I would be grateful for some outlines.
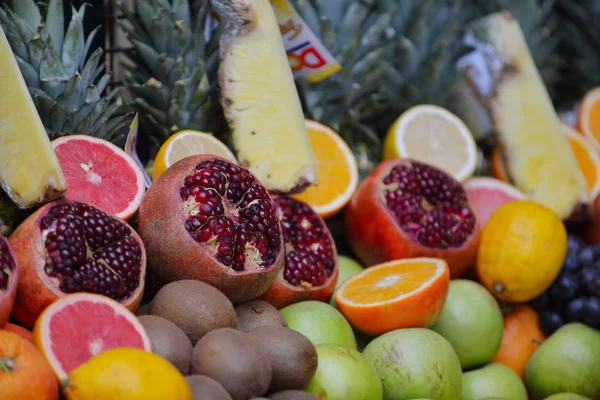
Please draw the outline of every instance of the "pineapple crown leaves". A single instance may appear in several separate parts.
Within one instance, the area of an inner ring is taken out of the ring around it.
[[[124,64],[126,71],[125,82],[130,94],[128,101],[134,108],[144,113],[147,121],[160,144],[173,133],[181,129],[209,130],[211,124],[217,111],[216,102],[218,55],[218,44],[216,40],[207,40],[207,20],[209,5],[207,0],[197,1],[191,4],[186,0],[137,0],[135,12],[130,10],[120,2],[117,5],[125,16],[125,20],[120,22],[122,28],[127,34],[135,49],[135,53],[128,55],[133,64]],[[208,39],[217,38],[219,34],[211,29]]]
[[[14,0],[12,9],[6,5],[0,8],[0,20],[39,114],[51,139],[73,133],[101,137],[114,142],[121,139],[124,127],[129,123],[128,116],[116,114],[119,104],[116,100],[117,90],[111,91],[107,96],[101,97],[110,80],[110,76],[103,73],[105,68],[102,59],[102,49],[97,49],[89,55],[98,28],[94,29],[85,39],[83,23],[85,4],[79,10],[73,9],[73,15],[65,32],[65,25],[62,0],[48,0],[46,16],[42,18],[39,6],[32,0]]]

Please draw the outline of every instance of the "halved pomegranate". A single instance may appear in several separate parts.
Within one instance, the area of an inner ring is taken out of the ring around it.
[[[334,291],[338,275],[337,254],[335,243],[324,221],[310,206],[305,203],[286,196],[278,196],[274,198],[281,222],[285,243],[285,261],[283,270],[279,273],[274,284],[259,298],[270,303],[278,309],[297,302],[308,300],[329,301]]]
[[[14,304],[17,286],[19,270],[18,265],[14,254],[9,243],[6,238],[0,235],[0,330],[6,325],[12,310]]]
[[[132,311],[138,307],[143,294],[146,265],[145,249],[139,236],[127,223],[102,211],[87,203],[68,200],[62,200],[45,205],[25,220],[11,236],[9,241],[13,248],[20,270],[16,301],[13,311],[14,317],[25,325],[31,327],[41,312],[60,296],[77,292],[86,292],[104,295],[120,302]]]
[[[348,238],[351,246],[363,263],[368,266],[397,259],[425,256],[446,259],[453,278],[460,276],[474,263],[479,239],[478,223],[474,209],[465,191],[460,183],[444,172],[432,166],[409,159],[393,159],[380,164],[361,185],[349,205],[346,214],[346,226]]]
[[[148,190],[139,210],[138,218],[140,234],[147,246],[150,265],[159,278],[167,282],[185,279],[201,280],[219,289],[234,303],[244,302],[258,297],[270,287],[283,264],[283,235],[273,200],[261,182],[246,169],[214,155],[199,155],[185,158],[172,165]]]

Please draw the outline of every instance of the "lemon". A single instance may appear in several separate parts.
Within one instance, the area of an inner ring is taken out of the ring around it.
[[[176,133],[169,138],[161,147],[154,161],[153,172],[152,177],[154,181],[172,165],[184,158],[195,155],[210,154],[219,156],[229,160],[237,164],[236,158],[226,145],[217,139],[211,134],[198,131],[188,130],[184,130]]]
[[[385,139],[383,152],[385,160],[396,158],[409,158],[435,166],[451,175],[460,182],[464,182],[472,176],[477,164],[477,151],[475,142],[469,129],[461,119],[446,109],[432,105],[418,105],[407,110],[396,120],[389,130]]]
[[[100,353],[71,372],[63,384],[64,392],[68,400],[192,400],[193,396],[190,388],[182,374],[166,360],[157,355],[140,349],[128,348],[117,348]]]
[[[508,302],[526,302],[542,294],[552,283],[560,272],[567,250],[567,235],[565,227],[560,218],[549,208],[530,200],[522,200],[505,204],[495,211],[483,229],[477,259],[476,270],[482,284],[498,298]]]

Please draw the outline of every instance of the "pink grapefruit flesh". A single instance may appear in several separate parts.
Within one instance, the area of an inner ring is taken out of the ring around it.
[[[509,202],[525,199],[525,195],[513,186],[494,178],[478,177],[469,180],[463,185],[474,207],[480,222],[482,228],[495,211],[503,205]]]
[[[151,351],[150,340],[145,330],[133,313],[117,302],[107,297],[95,294],[77,293],[62,297],[47,308],[37,321],[33,332],[35,345],[45,356],[59,379],[65,379],[70,372],[96,355],[109,349],[126,347],[135,348]]]
[[[72,135],[53,140],[52,145],[62,169],[68,186],[67,199],[85,201],[103,210],[124,220],[128,220],[137,211],[145,191],[145,185],[143,173],[139,167],[129,155],[119,148],[111,143],[101,139],[82,135]]]

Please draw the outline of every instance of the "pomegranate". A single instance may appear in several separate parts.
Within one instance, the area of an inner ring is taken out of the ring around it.
[[[150,265],[159,278],[167,282],[185,279],[194,279],[206,282],[220,290],[234,303],[240,303],[256,298],[269,288],[283,265],[283,235],[273,200],[261,182],[246,169],[215,155],[200,155],[185,158],[171,166],[148,190],[139,210],[138,220],[140,234],[147,246]]]
[[[474,263],[479,239],[478,223],[474,209],[464,189],[458,181],[435,167],[409,159],[393,159],[380,164],[361,185],[349,205],[346,214],[346,224],[349,243],[362,262],[368,266],[397,259],[425,256],[445,259],[449,265],[453,279],[460,276]]]
[[[12,315],[24,325],[32,327],[41,312],[61,295],[79,292],[94,293],[104,295],[120,302],[132,311],[138,307],[143,294],[146,265],[145,249],[141,240],[135,231],[125,222],[104,212],[89,204],[70,200],[62,200],[45,205],[30,216],[17,228],[10,238],[20,270],[16,301]]]
[[[285,258],[284,267],[271,287],[259,298],[270,303],[278,309],[297,302],[308,300],[314,300],[328,302],[333,294],[338,276],[337,255],[335,243],[323,219],[309,206],[303,202],[284,196],[273,198],[277,207],[285,242]]]
[[[0,330],[4,327],[8,321],[12,309],[14,304],[17,286],[18,276],[19,271],[15,256],[7,239],[0,234]]]

